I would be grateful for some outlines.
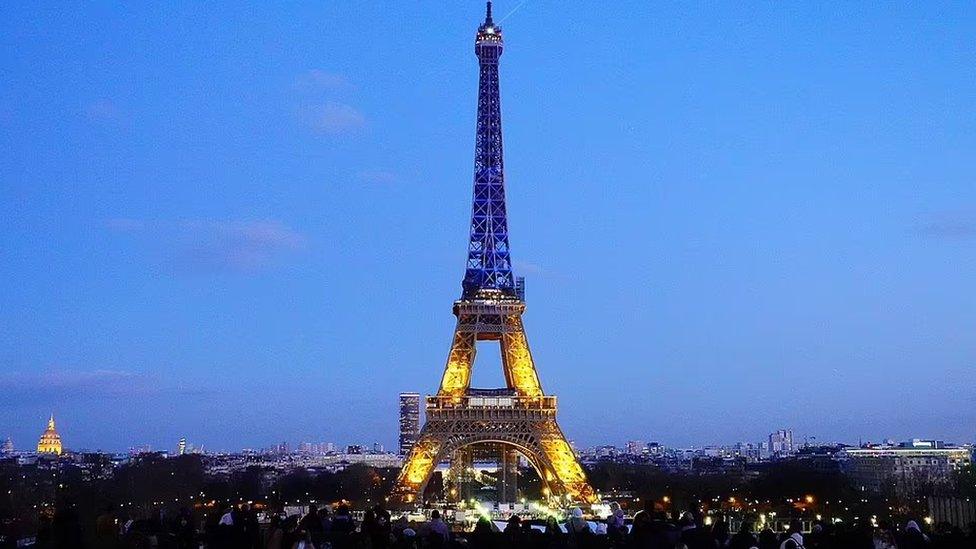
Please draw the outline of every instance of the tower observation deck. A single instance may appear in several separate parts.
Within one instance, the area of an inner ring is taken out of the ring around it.
[[[502,30],[493,20],[489,1],[485,21],[476,29],[475,52],[479,62],[479,84],[475,146],[473,194],[467,256],[461,296],[452,306],[457,323],[438,393],[426,398],[426,421],[400,472],[392,499],[400,503],[415,503],[422,498],[429,478],[440,462],[451,461],[451,471],[469,470],[472,447],[485,446],[501,450],[505,472],[515,460],[514,453],[522,454],[540,476],[543,495],[565,501],[590,502],[597,500],[574,453],[556,422],[557,397],[544,394],[530,350],[522,320],[525,305],[522,279],[514,277],[511,261],[506,203],[499,82],[499,61],[504,48]],[[498,389],[471,388],[471,372],[479,341],[499,342],[506,386]],[[506,499],[512,500],[513,492],[500,489]]]

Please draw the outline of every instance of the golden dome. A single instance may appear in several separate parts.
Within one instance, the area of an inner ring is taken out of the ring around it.
[[[60,436],[55,427],[55,421],[52,413],[48,422],[47,427],[41,436],[37,446],[37,452],[40,454],[48,454],[61,455],[62,451],[62,445]]]

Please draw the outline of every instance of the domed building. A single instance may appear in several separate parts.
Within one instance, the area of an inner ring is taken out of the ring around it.
[[[55,421],[52,413],[48,422],[47,427],[41,436],[37,446],[37,454],[62,455],[62,445],[60,436],[55,427]]]

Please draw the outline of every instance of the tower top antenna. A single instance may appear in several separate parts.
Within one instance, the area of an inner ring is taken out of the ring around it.
[[[488,26],[493,25],[492,14],[492,4],[491,0],[488,0],[486,8],[486,19],[485,24]]]

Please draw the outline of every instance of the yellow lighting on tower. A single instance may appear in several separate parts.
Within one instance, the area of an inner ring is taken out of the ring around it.
[[[56,429],[53,412],[48,422],[47,427],[40,437],[37,447],[38,454],[58,455],[62,455],[62,444],[60,436]]]

